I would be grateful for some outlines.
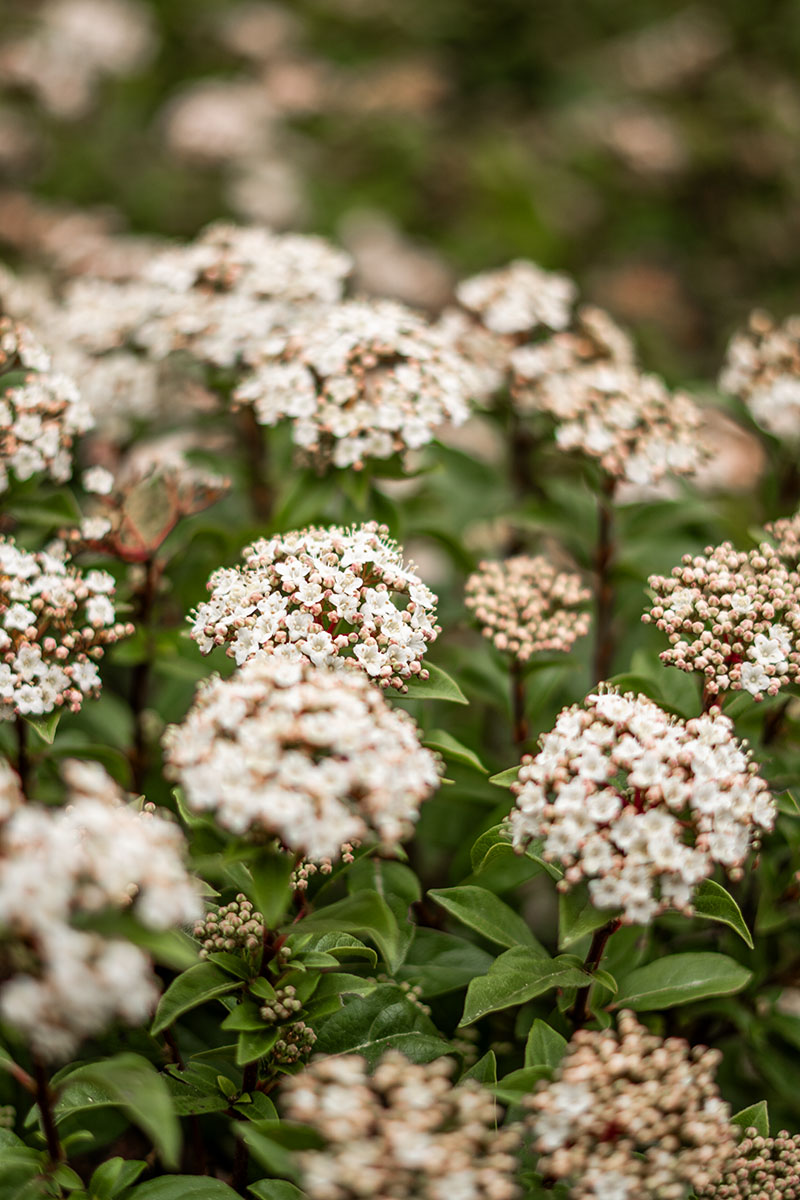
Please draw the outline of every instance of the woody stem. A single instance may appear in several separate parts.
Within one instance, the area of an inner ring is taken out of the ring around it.
[[[594,933],[583,967],[584,971],[592,975],[598,970],[610,938],[621,926],[621,919],[613,918]],[[575,1003],[570,1013],[570,1017],[576,1030],[582,1027],[586,1022],[589,1016],[588,1002],[591,982],[577,992]]]

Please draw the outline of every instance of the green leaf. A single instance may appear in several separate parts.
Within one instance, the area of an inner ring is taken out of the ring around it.
[[[742,1110],[731,1117],[731,1122],[739,1127],[743,1131],[752,1127],[756,1128],[759,1135],[765,1138],[769,1136],[769,1122],[767,1101],[763,1100]]]
[[[551,1068],[543,1066],[530,1066],[513,1071],[498,1081],[497,1085],[491,1089],[494,1095],[505,1104],[521,1104],[527,1095],[536,1090],[539,1080],[551,1078]]]
[[[614,912],[597,908],[592,904],[588,889],[585,885],[579,885],[559,895],[559,933],[558,948],[563,950],[584,936],[601,928],[614,918]]]
[[[175,979],[160,999],[151,1030],[153,1037],[161,1032],[184,1013],[211,999],[217,998],[241,987],[241,981],[231,977],[228,973],[211,963],[201,962],[185,971]]]
[[[663,1009],[715,996],[728,995],[741,991],[750,980],[752,973],[728,956],[710,952],[688,952],[663,957],[643,967],[638,968],[619,981],[619,989],[615,1001],[615,1007],[628,1008],[641,1012]]]
[[[542,1066],[553,1068],[558,1066],[567,1048],[567,1042],[564,1037],[542,1020],[536,1018],[529,1033],[525,1049],[525,1067]]]
[[[702,882],[694,893],[692,903],[695,915],[728,925],[741,937],[750,949],[755,948],[752,937],[737,903],[727,890],[713,880],[707,879]]]
[[[180,1129],[166,1081],[149,1061],[137,1054],[121,1053],[103,1061],[80,1066],[61,1082],[59,1095],[54,1111],[57,1122],[78,1111],[105,1106],[118,1108],[151,1139],[165,1165],[173,1168],[178,1165],[181,1142]]]
[[[232,1009],[219,1026],[223,1029],[238,1032],[248,1031],[253,1032],[264,1032],[266,1024],[260,1014],[259,1007],[250,999],[244,999]]]
[[[528,946],[547,958],[546,952],[532,933],[524,919],[492,892],[478,886],[466,885],[447,889],[432,889],[428,894],[458,920],[494,943],[505,947]]]
[[[205,1176],[170,1175],[151,1180],[136,1187],[131,1194],[131,1200],[240,1200],[239,1194],[222,1181]]]
[[[146,1162],[138,1160],[126,1160],[120,1157],[114,1157],[100,1164],[91,1176],[89,1190],[92,1200],[111,1200],[126,1188],[132,1185],[147,1166]]]
[[[418,928],[406,960],[396,973],[397,980],[421,987],[423,995],[427,998],[443,995],[467,986],[474,977],[487,973],[493,961],[492,955],[472,941],[436,930]]]
[[[476,1081],[482,1085],[490,1087],[497,1084],[497,1063],[494,1051],[489,1050],[468,1070],[463,1073],[459,1082],[471,1079]]]
[[[248,1185],[248,1190],[259,1200],[305,1200],[305,1194],[294,1184],[286,1180],[264,1179]]]
[[[466,746],[446,731],[435,729],[426,736],[423,744],[429,748],[439,751],[449,760],[461,763],[471,767],[484,775],[488,775],[488,770],[483,764],[475,751]]]
[[[407,685],[407,692],[398,698],[440,700],[465,705],[469,703],[458,685],[444,670],[432,664],[424,664],[429,673],[429,678],[424,682],[415,677],[404,681]]]
[[[776,804],[779,812],[786,816],[796,817],[800,816],[800,806],[792,791],[786,791],[776,797]]]
[[[278,1039],[279,1029],[275,1025],[270,1029],[262,1030],[258,1032],[249,1031],[241,1032],[237,1043],[236,1060],[238,1065],[243,1066],[251,1062],[256,1061],[268,1054]]]
[[[292,895],[290,879],[294,869],[294,860],[288,853],[264,851],[258,860],[249,864],[249,871],[252,878],[251,897],[257,908],[262,914],[267,927],[271,929],[278,925],[288,910]]]
[[[53,745],[57,728],[64,713],[64,708],[57,708],[48,715],[40,717],[24,716],[23,720],[38,736],[46,745]]]
[[[513,851],[509,831],[504,823],[500,823],[491,827],[478,836],[471,849],[470,856],[472,871],[478,872],[485,860],[487,855],[495,846],[500,845],[506,846]]]
[[[375,988],[369,995],[353,999],[319,1026],[315,1052],[321,1054],[355,1053],[364,1055],[372,1067],[387,1049],[398,1049],[414,1062],[426,1062],[452,1052],[452,1047],[442,1039],[433,1023],[395,984],[383,984]]]
[[[377,955],[374,949],[368,946],[350,934],[340,933],[327,933],[315,939],[309,944],[315,949],[333,955],[338,961],[343,962],[360,959],[364,959],[373,967],[377,962]]]
[[[366,890],[358,892],[305,917],[302,922],[304,931],[313,932],[347,932],[365,934],[373,940],[390,970],[394,971],[403,960],[400,932],[396,919],[383,897],[374,891]]]
[[[488,781],[489,783],[502,788],[508,789],[516,781],[519,771],[519,764],[491,776]]]
[[[460,1026],[468,1025],[489,1013],[524,1003],[554,988],[579,987],[586,984],[587,975],[573,955],[551,959],[527,947],[518,946],[503,953],[495,961],[487,975],[474,979],[469,986]]]

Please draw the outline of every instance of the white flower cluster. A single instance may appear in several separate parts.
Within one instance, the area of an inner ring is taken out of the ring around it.
[[[184,839],[177,826],[159,817],[129,807],[118,787],[98,765],[73,761],[64,765],[69,804],[60,810],[27,804],[4,816],[0,829],[0,944],[11,975],[0,987],[0,1015],[30,1042],[36,1052],[49,1059],[67,1058],[85,1038],[101,1032],[116,1019],[135,1025],[147,1019],[157,1000],[158,987],[148,956],[136,946],[119,938],[106,938],[90,928],[92,917],[112,910],[129,911],[146,929],[161,930],[191,922],[202,913],[199,891],[183,865]],[[83,928],[72,927],[77,918]]]
[[[510,818],[515,848],[522,849],[535,839],[544,839],[543,857],[564,865],[563,890],[587,879],[592,903],[600,909],[621,909],[624,923],[645,924],[672,906],[691,914],[693,889],[720,864],[733,879],[741,876],[741,865],[762,831],[773,828],[775,803],[744,745],[734,737],[732,722],[716,710],[687,722],[668,715],[649,698],[607,690],[561,712],[552,731],[541,737],[539,754],[523,758],[516,783],[511,786],[517,801]]]
[[[50,371],[50,357],[26,326],[2,316],[0,320],[0,494],[8,489],[11,476],[22,483],[38,473],[45,473],[58,483],[69,479],[72,469],[71,450],[74,437],[93,427],[91,415],[73,380],[65,375]]]
[[[571,321],[572,308],[577,296],[577,287],[569,277],[560,273],[548,272],[529,260],[516,260],[501,269],[481,273],[460,282],[456,289],[456,297],[464,307],[477,316],[491,332],[503,335],[513,335],[531,332],[542,326],[557,331],[566,329]]]
[[[342,658],[360,667],[381,686],[407,690],[403,680],[415,675],[424,681],[429,675],[421,665],[427,646],[440,632],[435,620],[437,598],[421,581],[412,564],[404,565],[401,548],[389,538],[387,528],[372,522],[351,529],[314,527],[258,541],[244,551],[245,567],[219,569],[209,579],[210,600],[197,607],[191,634],[204,654],[225,643],[238,666],[252,657],[272,653],[299,654],[316,665],[328,665]]]
[[[144,64],[155,49],[155,38],[149,9],[135,0],[47,0],[39,9],[34,27],[20,37],[7,42],[0,52],[0,72],[7,81],[31,90],[47,110],[59,119],[74,119],[83,115],[90,107],[103,78],[128,75]]]
[[[115,581],[109,573],[97,569],[83,573],[71,563],[62,543],[55,543],[49,550],[31,553],[19,549],[12,540],[0,536],[0,719],[12,719],[16,714],[41,716],[63,705],[77,712],[86,696],[99,695],[101,679],[94,661],[103,655],[104,647],[133,632],[133,625],[117,622],[113,600]]]
[[[518,1135],[514,1129],[496,1130],[497,1106],[490,1093],[470,1080],[454,1088],[450,1081],[453,1063],[443,1058],[426,1064],[413,1064],[397,1051],[386,1052],[371,1076],[364,1058],[353,1054],[323,1057],[284,1083],[284,1104],[288,1119],[309,1124],[326,1139],[326,1148],[300,1154],[303,1189],[312,1200],[352,1200],[368,1197],[391,1197],[397,1200],[512,1200],[518,1193],[516,1182]]]
[[[417,727],[407,714],[392,709],[362,673],[316,667],[299,659],[271,656],[252,660],[227,681],[214,677],[200,685],[195,703],[181,726],[171,726],[164,737],[168,770],[182,785],[189,807],[198,812],[211,811],[221,826],[241,835],[250,831],[279,837],[284,846],[315,862],[340,859],[343,843],[373,839],[388,847],[410,835],[420,807],[439,784],[437,758],[420,745]]]
[[[516,555],[501,562],[481,561],[478,570],[468,578],[465,589],[465,604],[481,627],[482,635],[492,641],[496,648],[525,663],[534,653],[545,650],[568,652],[578,638],[587,635],[590,624],[589,614],[575,610],[591,599],[591,592],[582,586],[580,576],[574,573],[560,572],[543,556]]]
[[[270,426],[284,419],[291,419],[293,442],[316,459],[341,468],[363,466],[365,459],[383,459],[421,447],[433,440],[438,426],[463,423],[469,415],[469,402],[482,388],[479,372],[454,348],[452,340],[405,306],[388,300],[350,301],[322,309],[297,313],[281,333],[277,331],[259,347],[252,374],[245,376],[232,395],[238,405],[252,404],[258,423]]]
[[[702,673],[707,697],[729,690],[747,690],[758,702],[800,677],[800,574],[790,570],[767,542],[751,552],[737,552],[729,542],[706,548],[704,555],[686,555],[669,577],[651,576],[648,581],[655,602],[642,621],[652,623],[669,636],[670,648],[660,654],[661,661],[685,671]]]
[[[684,393],[670,393],[658,376],[643,373],[635,366],[630,342],[602,310],[586,307],[580,309],[576,330],[557,334],[545,341],[519,347],[511,352],[514,401],[522,412],[544,412],[556,423],[555,442],[563,451],[574,451],[597,461],[608,477],[642,486],[655,484],[668,474],[686,475],[694,471],[706,455],[699,439],[701,416],[694,402]]]
[[[729,344],[724,365],[719,378],[719,389],[741,399],[747,406],[756,422],[773,435],[794,440],[800,438],[800,316],[791,316],[778,326],[765,312],[755,311],[750,317],[747,330],[736,334]]]
[[[703,1046],[691,1047],[682,1039],[657,1037],[638,1024],[632,1013],[623,1011],[619,1017],[619,1031],[577,1031],[552,1082],[541,1083],[536,1093],[527,1098],[535,1149],[541,1152],[537,1170],[548,1180],[569,1183],[572,1200],[679,1200],[691,1190],[705,1196],[737,1153],[729,1107],[721,1098],[714,1076],[722,1054]]]

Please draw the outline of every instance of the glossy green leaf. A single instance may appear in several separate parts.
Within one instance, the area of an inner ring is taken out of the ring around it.
[[[278,1039],[279,1030],[276,1026],[269,1029],[263,1029],[259,1031],[247,1031],[240,1033],[237,1044],[236,1059],[237,1064],[241,1066],[258,1060],[268,1054]]]
[[[121,1157],[117,1156],[100,1164],[92,1174],[89,1186],[89,1190],[92,1200],[111,1200],[125,1189],[135,1183],[138,1178],[147,1166],[146,1162],[139,1160],[126,1160]]]
[[[540,1019],[535,1019],[527,1039],[525,1050],[525,1067],[542,1066],[554,1068],[558,1066],[567,1048],[567,1041],[563,1036]]]
[[[385,900],[376,891],[364,890],[347,897],[315,912],[304,918],[303,923],[304,932],[349,932],[371,937],[391,971],[396,969],[402,960],[403,950],[397,920]]]
[[[429,678],[424,681],[414,678],[406,680],[408,690],[405,694],[408,698],[447,701],[467,706],[469,702],[456,682],[441,668],[432,664],[425,664],[425,668],[429,673]]]
[[[469,766],[483,775],[488,775],[488,770],[484,765],[475,751],[466,746],[444,730],[436,729],[427,734],[424,740],[424,745],[439,752],[447,759]]]
[[[287,853],[264,850],[260,858],[256,861],[249,864],[249,871],[252,878],[252,884],[249,890],[250,897],[263,916],[265,924],[269,929],[276,927],[282,920],[290,905],[292,896],[290,881],[295,866],[293,857]]]
[[[511,784],[516,781],[519,771],[519,764],[513,766],[491,776],[488,782],[498,787],[505,788],[510,788]]]
[[[494,1051],[489,1050],[468,1070],[463,1073],[459,1082],[472,1079],[484,1086],[490,1087],[497,1084],[497,1063]]]
[[[754,946],[752,937],[737,903],[727,890],[715,881],[708,879],[702,882],[694,893],[692,904],[696,915],[727,925],[738,934],[751,950]]]
[[[615,1007],[644,1011],[660,1010],[715,996],[728,995],[741,991],[750,980],[752,973],[728,956],[710,952],[687,952],[663,957],[643,967],[638,968],[619,981],[619,990],[615,999]]]
[[[563,893],[559,893],[559,932],[558,947],[563,950],[581,938],[601,928],[614,918],[614,912],[595,908],[590,899],[588,889],[585,885],[579,885]]]
[[[469,985],[461,1025],[468,1025],[489,1013],[522,1004],[552,989],[567,987],[578,987],[586,983],[586,974],[572,955],[551,959],[527,947],[518,946],[500,955],[486,975],[473,980]]]
[[[325,1054],[353,1053],[362,1054],[372,1066],[387,1049],[398,1049],[414,1062],[426,1062],[452,1052],[452,1047],[441,1037],[432,1021],[396,985],[384,984],[375,988],[369,995],[352,999],[342,1009],[326,1019],[318,1028],[314,1053]]]
[[[57,729],[64,712],[64,708],[57,708],[50,714],[40,717],[26,716],[22,718],[28,727],[33,730],[41,741],[48,745],[53,745]]]
[[[526,922],[509,906],[493,893],[481,887],[467,885],[446,889],[433,889],[427,894],[458,920],[494,943],[507,947],[523,945],[531,948],[547,958],[546,952],[530,930]]]
[[[731,1117],[731,1122],[743,1131],[749,1128],[755,1128],[761,1137],[769,1137],[769,1119],[767,1102],[763,1100],[740,1111]]]
[[[259,1200],[305,1200],[305,1194],[294,1184],[286,1180],[270,1179],[264,1179],[248,1185],[249,1192]]]
[[[442,995],[466,987],[473,978],[487,973],[493,962],[493,956],[472,941],[437,930],[418,928],[415,933],[414,940],[404,963],[395,974],[399,981],[421,987],[423,996],[427,998]]]
[[[185,971],[175,979],[160,999],[151,1031],[154,1036],[163,1031],[181,1015],[209,1000],[217,998],[241,987],[241,982],[214,964],[206,962],[202,962]]]
[[[241,1200],[237,1193],[228,1185],[222,1181],[205,1176],[170,1175],[151,1180],[134,1188],[131,1194],[131,1200]]]

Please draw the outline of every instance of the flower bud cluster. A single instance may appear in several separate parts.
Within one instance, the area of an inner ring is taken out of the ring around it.
[[[16,714],[40,716],[62,706],[78,712],[86,695],[97,696],[102,685],[95,661],[104,653],[104,647],[134,632],[131,624],[117,622],[113,600],[115,582],[112,576],[102,570],[83,572],[73,565],[61,542],[53,544],[48,550],[32,553],[18,549],[13,540],[0,536],[0,719],[12,719]]]
[[[718,1193],[700,1191],[717,1180],[736,1151],[728,1106],[721,1100],[714,1076],[722,1054],[703,1046],[691,1047],[682,1038],[663,1039],[649,1033],[630,1012],[620,1012],[619,1031],[576,1031],[552,1082],[543,1083],[527,1101],[535,1148],[540,1154],[538,1169],[546,1179],[569,1182],[574,1200],[591,1197],[606,1200],[682,1200],[689,1188],[702,1195]]]
[[[220,907],[214,912],[207,913],[204,918],[195,923],[192,935],[201,943],[200,958],[207,958],[210,953],[217,952],[240,953],[247,957],[259,955],[263,947],[264,926],[262,913],[254,911],[253,904],[240,892],[232,902]]]
[[[754,420],[770,434],[795,440],[800,438],[800,316],[790,316],[782,324],[776,324],[768,314],[756,310],[750,316],[747,329],[734,335],[727,349],[726,359],[719,377],[719,386],[722,391],[737,397],[746,404]]]
[[[562,711],[552,731],[542,736],[538,755],[524,757],[513,790],[517,804],[510,816],[514,846],[520,850],[536,839],[544,839],[543,858],[564,865],[563,891],[587,879],[592,902],[597,908],[621,909],[624,923],[645,924],[672,906],[691,914],[693,889],[720,864],[736,880],[752,844],[774,824],[775,804],[744,744],[735,739],[732,722],[716,710],[686,722],[667,714],[649,699],[608,689]]]
[[[294,443],[320,464],[361,469],[366,459],[384,459],[418,449],[433,440],[438,426],[463,423],[469,415],[469,400],[481,391],[480,376],[474,367],[454,348],[453,341],[413,311],[391,300],[349,301],[320,310],[298,311],[280,335],[277,331],[262,343],[252,361],[253,372],[245,377],[232,394],[235,404],[252,404],[258,423],[269,426],[290,418]]]
[[[292,873],[290,885],[294,892],[305,892],[308,888],[310,879],[314,874],[328,875],[332,872],[333,866],[331,859],[323,859],[318,862],[303,860],[299,862]],[[336,859],[343,864],[351,864],[354,860],[354,852],[358,843],[347,842],[342,845]]]
[[[791,1135],[786,1131],[780,1131],[776,1137],[763,1137],[752,1127],[747,1129],[732,1158],[721,1172],[718,1178],[703,1186],[694,1186],[698,1200],[800,1200],[800,1135]]]
[[[792,572],[797,571],[800,566],[800,510],[790,517],[779,519],[765,526],[766,531],[775,544],[775,554]]]
[[[0,1013],[44,1058],[59,1059],[74,1053],[82,1039],[101,1032],[115,1019],[138,1025],[149,1017],[159,991],[148,956],[134,944],[116,937],[106,937],[91,929],[91,918],[113,911],[129,912],[147,929],[162,930],[194,920],[201,908],[198,892],[183,863],[184,838],[176,825],[158,816],[131,808],[115,783],[98,765],[72,761],[63,765],[69,803],[64,809],[18,806],[0,825],[0,954],[4,967],[0,996]]]
[[[707,547],[703,555],[685,555],[670,577],[650,576],[648,583],[654,597],[654,604],[643,618],[667,634],[671,647],[660,654],[661,661],[687,672],[701,672],[708,696],[729,690],[747,690],[758,702],[800,677],[800,574],[788,569],[774,549],[766,543],[749,552],[737,551],[727,542],[715,547]]]
[[[296,998],[296,988],[292,984],[288,984],[283,987],[275,989],[275,998],[259,1008],[260,1015],[266,1022],[277,1023],[291,1019],[303,1009],[303,1003]]]
[[[254,657],[277,652],[299,656],[321,667],[342,658],[362,669],[381,686],[406,691],[404,679],[414,676],[424,680],[429,674],[420,666],[428,645],[441,630],[434,624],[437,598],[421,581],[412,564],[404,565],[401,548],[388,537],[388,528],[372,522],[351,529],[314,527],[258,541],[244,551],[245,567],[219,569],[209,579],[210,600],[197,606],[191,635],[205,654],[223,643],[238,665]]]
[[[438,760],[420,745],[418,730],[408,714],[392,709],[361,672],[320,668],[299,660],[274,655],[252,660],[227,681],[213,677],[201,683],[193,706],[182,725],[168,728],[165,739],[168,772],[184,787],[188,807],[197,812],[212,812],[220,825],[238,834],[278,837],[286,848],[313,861],[337,860],[344,842],[375,840],[387,848],[410,835],[422,804],[438,786]]]
[[[353,1054],[323,1057],[286,1081],[282,1092],[287,1119],[311,1125],[328,1142],[325,1149],[300,1153],[303,1191],[313,1200],[347,1200],[369,1196],[414,1200],[451,1200],[463,1197],[472,1200],[511,1200],[519,1193],[515,1183],[517,1135],[514,1130],[496,1130],[497,1106],[490,1094],[471,1081],[455,1087],[449,1082],[454,1063],[441,1058],[423,1065],[413,1064],[396,1051],[387,1052],[370,1076],[365,1059]]]
[[[692,399],[681,393],[671,393],[657,376],[642,373],[635,365],[629,340],[602,310],[586,307],[580,310],[576,330],[557,334],[545,341],[519,347],[510,354],[514,377],[511,395],[521,412],[545,412],[556,424],[556,446],[597,461],[607,477],[643,486],[657,483],[667,474],[686,475],[696,470],[704,455],[699,439],[701,416]]]
[[[69,478],[72,470],[71,452],[74,438],[92,428],[93,420],[73,380],[65,375],[51,371],[49,356],[26,327],[5,317],[0,317],[0,494],[8,489],[11,476],[21,483],[42,472],[61,484]]]
[[[398,981],[384,973],[375,976],[367,977],[368,981],[376,984],[390,984],[400,990],[414,1007],[428,1017],[431,1013],[431,1008],[422,1002],[423,989],[421,985],[413,985],[408,981]]]
[[[484,272],[466,279],[459,283],[456,289],[456,297],[463,306],[478,317],[491,332],[503,335],[515,335],[531,332],[543,326],[551,330],[564,330],[570,323],[572,308],[577,296],[577,288],[574,282],[564,274],[545,271],[532,261],[519,259],[500,269]]]
[[[270,1053],[273,1060],[287,1066],[295,1064],[310,1055],[317,1040],[317,1036],[313,1029],[303,1021],[297,1021],[281,1029],[281,1035],[275,1043]]]
[[[589,614],[574,610],[591,600],[591,592],[583,586],[578,574],[560,572],[543,556],[518,555],[501,562],[485,561],[480,563],[478,571],[470,576],[466,584],[465,604],[481,627],[481,632],[500,651],[524,663],[536,652],[544,650],[568,652],[578,638],[587,635],[590,624]]]

